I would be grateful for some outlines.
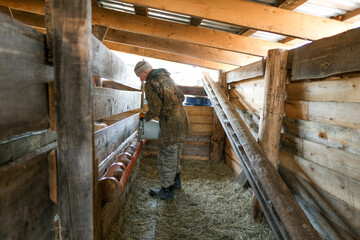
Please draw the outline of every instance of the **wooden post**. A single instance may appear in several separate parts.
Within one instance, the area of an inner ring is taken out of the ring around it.
[[[287,59],[288,51],[279,49],[268,50],[268,54],[266,63],[264,100],[260,118],[258,141],[266,156],[277,170],[278,165],[278,159],[280,143],[281,129],[284,111],[285,91],[287,76]],[[261,221],[262,217],[260,205],[254,195],[252,206],[252,215],[254,220]]]
[[[222,160],[222,158],[225,146],[225,137],[226,135],[218,118],[216,114],[214,112],[213,119],[213,129],[211,137],[210,153],[209,157],[211,162],[218,162]],[[227,96],[228,95],[227,86],[225,75],[225,73],[221,71],[219,71],[219,81],[221,88]]]
[[[94,209],[97,180],[94,176],[98,166],[94,164],[93,141],[92,99],[91,94],[92,81],[89,56],[91,29],[91,1],[56,0],[52,2],[53,51],[54,59],[55,85],[55,95],[57,119],[57,134],[58,146],[57,150],[58,188],[58,200],[60,223],[60,233],[62,239],[95,239],[95,234]]]

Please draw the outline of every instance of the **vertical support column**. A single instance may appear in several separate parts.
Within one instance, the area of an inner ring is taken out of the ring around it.
[[[225,146],[225,137],[226,135],[218,118],[216,114],[217,113],[214,113],[213,120],[213,128],[211,137],[210,154],[210,161],[213,162],[218,162],[222,160],[222,158]],[[221,89],[222,89],[226,96],[228,95],[227,89],[227,85],[225,76],[225,72],[219,71],[219,81]]]
[[[268,51],[265,74],[264,99],[260,119],[258,138],[258,141],[266,156],[276,169],[278,168],[278,159],[280,143],[281,130],[284,111],[284,107],[287,73],[287,59],[288,51],[280,49],[273,49]],[[263,215],[258,201],[254,195],[252,203],[252,216],[255,221],[261,221]]]
[[[57,138],[58,146],[57,150],[58,184],[58,199],[60,223],[60,233],[62,239],[95,239],[94,208],[94,187],[98,179],[94,178],[94,168],[98,167],[94,165],[92,105],[91,89],[92,85],[89,57],[91,26],[91,1],[53,0],[51,6],[53,37],[53,49],[55,80],[55,94],[57,121]]]
[[[265,87],[263,107],[261,112],[259,128],[258,141],[271,163],[277,168],[280,142],[281,130],[284,111],[285,92],[287,76],[287,57],[288,51],[280,49],[273,49],[268,51],[265,75]]]

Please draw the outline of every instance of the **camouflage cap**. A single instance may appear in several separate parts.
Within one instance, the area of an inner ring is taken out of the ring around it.
[[[153,67],[146,61],[144,60],[141,61],[139,61],[135,66],[134,70],[135,74],[139,77],[141,73],[142,73],[148,69]]]

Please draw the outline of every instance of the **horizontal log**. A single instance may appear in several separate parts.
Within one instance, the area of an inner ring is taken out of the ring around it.
[[[139,125],[139,121],[138,117],[139,113],[132,116],[112,125],[105,128],[95,133],[94,138],[95,138],[94,142],[95,148],[95,158],[98,165],[102,161],[118,148],[119,145],[135,132]]]
[[[241,87],[248,88],[254,88],[258,86],[260,87],[264,85],[265,83],[264,77],[256,77],[258,78],[254,78],[246,80],[245,80],[238,82],[234,82],[229,84],[230,88],[230,89],[237,88],[243,88]]]
[[[354,103],[332,102],[316,102],[294,101],[286,101],[285,108],[285,114],[287,117],[296,118],[304,120],[308,120],[318,122],[325,123],[347,127],[353,128],[360,129],[360,103]]]
[[[209,115],[189,115],[189,119],[191,124],[196,123],[212,124],[213,122],[213,117]]]
[[[287,100],[312,101],[320,101],[343,102],[360,102],[360,96],[358,93],[360,90],[360,77],[350,77],[346,78],[331,78],[321,81],[301,82],[288,84],[286,88],[287,96]]]
[[[47,130],[42,130],[44,131],[33,132],[22,135],[17,137],[13,139],[9,139],[5,141],[0,141],[0,166],[11,163],[12,162],[25,154],[29,152],[35,151],[35,150],[52,142],[56,141],[56,134],[51,132]]]
[[[326,146],[344,150],[354,154],[360,155],[360,131],[354,131],[354,129],[345,127],[328,124],[295,119],[291,118],[285,117],[283,123],[283,127],[286,133],[291,134],[297,137],[307,140],[322,144]]]
[[[287,134],[283,134],[281,140],[282,149],[321,166],[348,177],[356,181],[360,182],[360,174],[359,155],[352,154],[343,150],[334,148],[310,141],[295,137]]]
[[[131,110],[141,108],[141,92],[137,92],[123,91],[105,88],[94,87],[93,90],[94,112],[94,119],[97,120],[105,118],[113,115]]]
[[[212,132],[212,124],[204,124],[192,123],[194,124],[190,124],[191,132],[191,134],[200,133],[208,133],[210,136]]]
[[[265,72],[265,60],[261,60],[256,62],[255,62],[238,68],[230,71],[226,72],[226,82],[229,83],[236,82],[253,78],[260,77],[264,76]]]
[[[229,97],[232,98],[241,98],[239,97],[245,98],[252,99],[250,98],[259,99],[263,99],[264,97],[264,85],[260,86],[258,86],[253,88],[245,87],[237,88],[233,89],[229,89]]]
[[[141,89],[141,81],[132,81],[136,77],[133,73],[134,78],[127,77],[128,71],[126,65],[116,54],[111,51],[95,37],[96,36],[91,35],[91,52],[90,50],[91,56],[90,61],[91,63],[93,74],[94,75],[111,80],[118,82],[124,85],[129,86],[136,89]]]
[[[1,71],[0,80],[1,87],[0,90],[0,139],[7,138],[22,133],[47,129],[49,126],[47,114],[48,115],[47,83],[53,80],[54,75],[53,68],[46,63],[45,43],[45,39],[44,35],[31,28],[13,20],[5,15],[1,15],[0,18],[0,52]]]
[[[337,74],[360,71],[360,67],[358,63],[360,60],[360,29],[358,28],[330,37],[321,39],[296,49],[291,50],[293,53],[292,62],[291,79],[292,81],[304,79],[317,79],[326,77]]]
[[[317,230],[326,239],[358,239],[360,235],[360,211],[354,208],[318,187],[317,187],[280,165],[279,168],[280,173],[295,196],[297,200]]]
[[[115,82],[117,81],[107,80],[103,80],[101,81],[102,83],[102,87],[115,89],[119,90],[132,91],[137,91],[140,89],[133,88],[125,85],[121,83]]]
[[[51,239],[54,235],[54,218],[57,213],[56,206],[49,198],[49,168],[47,156],[50,151],[49,149],[38,155],[22,159],[13,164],[0,168],[0,209],[1,215],[0,222],[1,226],[0,235],[2,239]]]

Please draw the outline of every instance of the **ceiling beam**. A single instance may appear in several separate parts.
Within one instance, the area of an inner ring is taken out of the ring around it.
[[[158,37],[189,42],[216,48],[248,54],[258,56],[266,56],[269,49],[280,48],[290,48],[287,45],[264,40],[246,37],[235,34],[176,23],[169,22],[132,14],[123,13],[112,10],[101,8],[93,4],[92,9],[92,23],[99,25],[106,26],[110,28]],[[6,6],[11,8],[35,13],[44,15],[44,2],[40,0],[0,0],[0,5]]]
[[[286,0],[284,1],[280,4],[279,4],[278,8],[290,10],[292,10],[298,7],[308,1],[309,0]]]
[[[167,39],[154,37],[140,34],[127,32],[113,29],[110,29],[107,34],[105,40],[111,41],[144,48],[149,49],[153,49],[159,51],[180,55],[193,57],[205,59],[211,61],[241,66],[247,65],[247,64],[261,60],[261,58],[249,55],[208,47],[176,40]]]
[[[158,51],[147,49],[136,47],[104,40],[102,43],[110,49],[117,51],[148,57],[160,59],[175,62],[187,64],[207,68],[219,70],[223,70],[227,71],[232,70],[239,67],[237,66],[231,65],[214,62],[197,58],[166,53]]]
[[[348,23],[355,23],[360,21],[360,8],[357,9],[353,11],[349,12],[342,16],[341,20]]]
[[[123,2],[159,9],[172,12],[180,13],[201,18],[224,22],[232,24],[274,33],[306,39],[314,40],[334,35],[345,31],[352,28],[352,25],[334,20],[313,16],[265,5],[247,1],[239,0],[222,0],[220,5],[218,0],[197,1],[189,0],[159,0],[155,1],[151,0],[120,0]]]

